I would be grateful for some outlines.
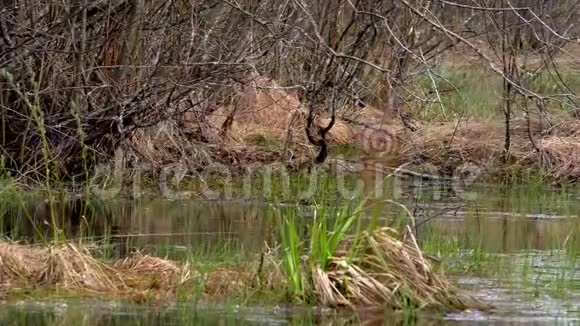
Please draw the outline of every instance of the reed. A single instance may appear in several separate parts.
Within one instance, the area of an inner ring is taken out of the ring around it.
[[[347,307],[352,308],[374,306],[402,310],[430,308],[446,310],[462,310],[475,307],[484,308],[486,305],[464,293],[450,283],[443,273],[434,269],[429,258],[423,254],[409,226],[405,227],[402,232],[386,227],[378,227],[374,222],[365,227],[362,222],[363,218],[364,205],[355,206],[347,205],[339,208],[318,208],[312,219],[304,225],[298,225],[295,212],[282,216],[281,231],[283,264],[288,286],[288,295],[295,301],[333,307]],[[309,232],[310,236],[307,240],[299,238],[302,230]]]

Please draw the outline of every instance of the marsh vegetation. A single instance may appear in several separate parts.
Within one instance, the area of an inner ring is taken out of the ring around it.
[[[580,115],[578,99],[580,88],[579,1],[554,1],[291,0],[223,1],[214,0],[161,2],[137,0],[23,1],[9,0],[0,3],[0,276],[1,322],[47,324],[241,322],[314,324],[366,322],[437,323],[485,320],[578,321],[579,283],[577,260],[579,245]]]

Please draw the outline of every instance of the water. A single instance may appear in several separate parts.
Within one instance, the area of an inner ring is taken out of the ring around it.
[[[483,185],[473,190],[469,199],[440,187],[406,187],[399,199],[407,205],[417,217],[419,243],[434,256],[446,257],[443,262],[453,281],[476,296],[495,305],[491,311],[471,311],[441,316],[421,313],[411,320],[402,314],[381,311],[333,312],[312,308],[248,305],[198,305],[182,303],[165,306],[138,306],[120,302],[71,300],[25,301],[0,304],[0,324],[82,325],[107,324],[166,324],[170,325],[213,324],[279,325],[286,324],[402,324],[409,321],[421,325],[454,324],[458,325],[485,324],[509,325],[516,324],[580,324],[580,269],[576,261],[580,252],[574,239],[580,228],[580,204],[578,192],[564,192],[552,189],[515,189],[500,191],[497,186]],[[106,203],[106,209],[87,212],[70,222],[74,210],[67,206],[61,209],[63,228],[68,237],[104,239],[111,244],[110,256],[121,256],[135,249],[179,259],[201,248],[214,248],[226,245],[230,251],[260,252],[265,243],[276,243],[276,220],[271,216],[274,209],[284,209],[285,205],[276,205],[262,201],[209,201],[155,199],[139,201],[116,200]],[[28,207],[27,214],[17,210],[4,210],[3,232],[8,237],[38,241],[38,234],[25,223],[14,223],[14,218],[27,217],[28,222],[43,225],[48,218],[42,204],[34,203]],[[385,224],[390,224],[397,215],[393,208],[385,207],[380,214]],[[304,204],[301,208],[304,218],[311,218],[312,208]],[[451,247],[456,253],[447,257]]]
[[[403,314],[386,314],[374,311],[340,312],[323,311],[315,308],[266,307],[242,307],[232,305],[190,306],[181,305],[163,308],[131,305],[96,301],[74,302],[54,301],[49,303],[41,302],[29,302],[25,304],[18,304],[6,305],[0,312],[0,323],[4,325],[23,324],[46,325],[193,325],[350,325],[354,324],[379,325],[383,324],[390,325],[406,324]],[[460,325],[465,322],[440,319],[427,316],[414,322],[418,325],[446,325],[450,323]]]

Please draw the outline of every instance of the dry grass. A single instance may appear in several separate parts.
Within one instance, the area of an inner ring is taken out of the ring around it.
[[[137,131],[131,138],[129,146],[126,146],[122,157],[126,165],[137,165],[141,161],[151,165],[153,171],[146,171],[155,173],[164,167],[170,166],[177,163],[183,167],[185,174],[194,171],[202,171],[208,167],[215,167],[224,166],[231,168],[230,172],[241,170],[245,167],[255,163],[266,163],[281,162],[282,155],[282,148],[266,148],[254,145],[244,141],[234,142],[222,139],[214,129],[210,136],[214,139],[209,143],[192,138],[193,133],[188,127],[180,127],[176,122],[166,121],[154,127]]]
[[[6,293],[13,289],[25,289],[32,290],[41,288],[62,291],[70,291],[77,294],[115,296],[123,296],[139,301],[143,301],[145,297],[153,300],[170,299],[175,297],[177,287],[186,283],[190,277],[190,270],[187,265],[179,266],[172,262],[166,260],[137,253],[117,262],[109,263],[95,259],[86,248],[69,243],[56,246],[28,246],[3,242],[0,246],[0,288]]]
[[[525,119],[515,119],[512,123],[510,158],[506,165],[504,161],[504,125],[498,121],[474,121],[457,123],[452,122],[428,125],[424,125],[415,133],[407,133],[406,141],[399,155],[404,162],[427,162],[451,171],[465,163],[473,163],[482,168],[482,175],[508,176],[524,172],[532,172],[541,173],[558,182],[575,182],[580,180],[580,140],[577,135],[580,128],[580,122],[569,118],[552,117],[550,123],[539,119],[533,119],[529,122]]]
[[[404,309],[406,304],[418,307],[438,308],[449,311],[462,310],[473,308],[486,308],[484,304],[461,292],[447,281],[444,275],[434,270],[430,262],[423,256],[411,232],[404,233],[402,237],[390,228],[383,228],[376,231],[364,234],[359,238],[350,238],[343,242],[341,248],[331,259],[327,267],[315,266],[312,271],[312,280],[317,300],[320,304],[327,306],[343,306],[354,307],[385,306],[397,309]],[[352,260],[348,254],[354,250],[355,254]]]
[[[9,297],[13,292],[40,290],[39,295],[50,294],[54,292],[85,296],[124,297],[139,303],[150,302],[170,302],[176,300],[178,289],[186,289],[185,297],[190,297],[194,295],[195,282],[200,280],[203,287],[201,299],[208,301],[236,298],[244,298],[250,290],[276,291],[285,285],[279,264],[273,256],[266,257],[259,265],[253,262],[232,267],[217,267],[203,273],[192,268],[187,264],[182,264],[137,252],[117,261],[105,262],[94,258],[86,248],[69,243],[56,246],[43,246],[21,245],[16,243],[0,242],[0,292],[2,298]]]
[[[294,91],[282,88],[276,81],[267,78],[257,77],[247,84],[247,86],[237,91],[233,97],[230,105],[221,108],[212,114],[209,120],[215,129],[227,129],[228,141],[236,143],[245,143],[247,139],[259,135],[285,142],[290,134],[293,143],[306,144],[305,127],[305,119],[308,112],[296,95]],[[339,119],[328,133],[328,139],[333,143],[341,144],[348,143],[352,140],[352,131],[349,125]],[[315,122],[320,126],[326,126],[330,120],[328,117],[321,117]],[[224,123],[229,117],[234,119],[230,127],[224,127]]]
[[[330,144],[348,144],[364,150],[362,159],[375,159],[387,166],[396,166],[402,163],[429,163],[434,165],[444,174],[452,174],[456,168],[466,163],[472,163],[480,167],[483,176],[509,177],[515,175],[543,175],[556,182],[575,182],[580,180],[580,162],[579,151],[580,121],[564,113],[556,114],[532,115],[530,119],[516,118],[511,121],[511,137],[510,160],[504,163],[504,124],[498,120],[432,123],[419,125],[416,131],[411,131],[403,126],[398,119],[392,120],[377,109],[366,108],[348,116],[339,117],[327,136]],[[224,166],[242,171],[247,167],[268,164],[285,164],[292,169],[305,166],[317,152],[306,138],[305,131],[306,110],[295,94],[280,87],[275,81],[264,78],[257,78],[245,87],[236,91],[228,104],[215,111],[207,120],[207,125],[196,124],[193,118],[189,124],[175,121],[166,121],[154,127],[137,131],[133,136],[125,158],[136,157],[158,168],[177,162],[187,165],[187,169],[201,171],[209,167]],[[329,118],[321,115],[316,122],[322,126],[328,125]],[[198,140],[192,136],[204,134],[207,140]]]
[[[42,261],[39,261],[38,257],[45,257],[48,253],[48,248],[36,247],[27,247],[9,243],[0,243],[0,283],[4,286],[17,285],[23,283],[25,284],[29,281],[36,280],[43,270],[44,265]]]
[[[286,92],[276,82],[263,78],[257,78],[252,81],[248,81],[245,86],[232,93],[230,100],[216,110],[208,117],[199,117],[197,113],[183,109],[184,113],[150,127],[136,130],[124,148],[123,158],[127,164],[145,162],[149,164],[156,170],[168,165],[178,162],[185,165],[190,169],[201,171],[209,166],[213,167],[222,164],[228,167],[241,168],[257,163],[275,163],[289,157],[303,157],[310,154],[310,146],[305,136],[304,127],[305,112],[297,97]],[[345,124],[338,123],[328,135],[331,140],[348,141],[348,137],[341,134],[349,131]],[[255,143],[257,139],[279,141],[275,146],[266,147]],[[288,149],[291,153],[284,156],[282,144],[289,139],[290,145]]]
[[[171,261],[138,253],[114,262],[105,262],[95,259],[87,249],[70,243],[56,246],[29,246],[3,242],[0,246],[0,293],[7,296],[14,290],[29,290],[44,289],[61,293],[69,292],[78,295],[89,295],[125,297],[137,302],[169,302],[176,299],[178,288],[188,289],[193,293],[193,280],[201,281],[202,290],[200,299],[211,302],[224,299],[245,298],[252,293],[280,294],[287,286],[279,258],[269,254],[254,262],[232,267],[217,267],[205,272],[196,271],[187,264],[181,265]],[[308,278],[312,281],[312,296],[318,304],[329,307],[350,307],[354,308],[376,306],[404,309],[406,305],[441,309],[446,311],[486,307],[479,302],[458,290],[447,281],[444,275],[434,270],[431,264],[422,254],[416,243],[414,236],[409,232],[400,236],[392,229],[385,228],[365,233],[360,237],[345,238],[326,266],[314,265]],[[353,251],[354,259],[348,258]]]
[[[241,168],[257,164],[263,164],[283,162],[293,165],[299,165],[316,154],[306,137],[305,128],[307,111],[292,90],[284,89],[275,80],[259,77],[247,81],[243,87],[234,90],[227,101],[202,121],[192,112],[187,112],[174,120],[168,119],[154,126],[135,131],[125,147],[124,162],[145,162],[157,169],[176,162],[184,163],[191,169],[202,170],[209,166],[220,164],[235,168]],[[356,128],[338,118],[333,127],[326,136],[330,144],[350,144],[356,141]],[[326,126],[331,118],[322,116],[314,122],[320,126]]]
[[[438,166],[443,173],[452,172],[456,168],[466,163],[474,163],[481,167],[483,173],[492,176],[507,176],[520,173],[530,173],[543,174],[558,182],[574,182],[580,179],[580,163],[579,150],[580,120],[572,118],[565,113],[540,115],[531,113],[530,119],[516,118],[511,122],[512,144],[508,164],[504,164],[504,124],[500,121],[481,121],[434,123],[420,126],[415,133],[405,129],[398,120],[387,116],[380,111],[372,108],[358,110],[351,118],[339,118],[327,136],[331,144],[351,144],[363,149],[366,155],[372,158],[379,158],[390,164],[394,162],[427,162]],[[305,137],[305,118],[307,111],[294,93],[283,89],[276,81],[264,78],[256,78],[252,84],[238,91],[229,107],[218,110],[210,120],[218,130],[228,116],[234,117],[228,133],[229,143],[242,146],[258,136],[264,139],[276,139],[281,144],[291,144],[291,148],[300,148],[298,156],[308,155],[310,146]],[[322,116],[317,119],[317,124],[324,127],[330,118]]]

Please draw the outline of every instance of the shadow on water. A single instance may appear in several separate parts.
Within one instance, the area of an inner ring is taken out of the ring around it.
[[[580,321],[580,272],[576,263],[578,242],[570,246],[580,228],[580,204],[578,193],[546,190],[531,193],[525,189],[498,191],[495,187],[483,186],[477,190],[476,198],[465,199],[455,192],[438,187],[432,188],[405,187],[399,199],[417,215],[419,241],[432,254],[450,254],[449,265],[456,281],[477,296],[495,304],[498,309],[489,313],[470,312],[443,317],[423,316],[411,323],[422,325],[492,323],[505,325],[524,322],[535,324]],[[53,224],[58,226],[59,235],[68,239],[99,241],[114,248],[109,255],[122,256],[135,250],[177,258],[186,256],[201,248],[213,248],[227,245],[233,250],[261,251],[265,243],[277,241],[273,204],[243,201],[144,200],[86,201],[75,199],[52,207],[43,201],[23,204],[0,200],[0,230],[6,238],[34,243],[54,236]],[[313,310],[270,308],[244,308],[224,306],[175,306],[168,308],[137,307],[103,302],[96,304],[46,302],[4,306],[0,311],[0,324],[23,322],[45,325],[92,324],[190,324],[194,323],[245,324],[342,324],[363,322],[368,325],[391,324],[405,324],[405,317],[372,313],[324,316]],[[393,208],[385,206],[380,212],[381,221],[388,225],[401,216]],[[305,219],[312,217],[312,207],[301,205]],[[284,210],[285,205],[276,205],[277,209]]]

